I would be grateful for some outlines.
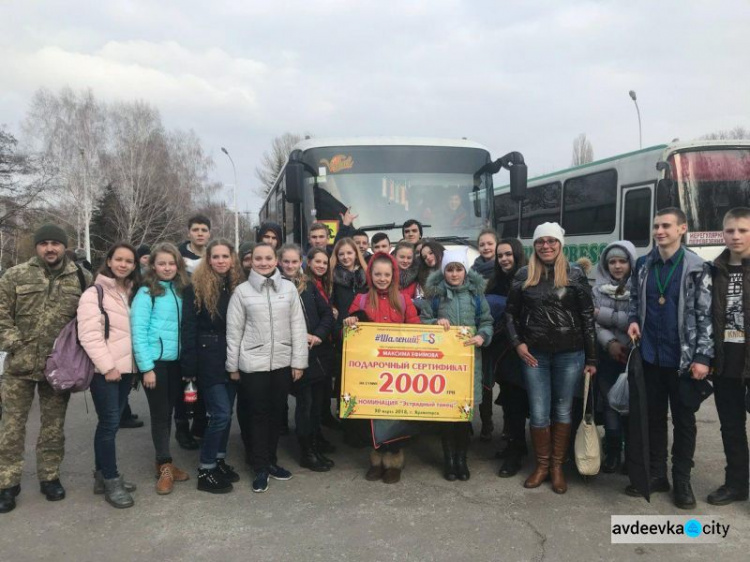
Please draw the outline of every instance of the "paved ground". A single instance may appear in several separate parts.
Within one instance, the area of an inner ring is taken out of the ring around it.
[[[195,480],[177,486],[172,496],[160,497],[153,490],[152,448],[148,428],[121,431],[119,441],[121,470],[138,485],[135,508],[117,511],[91,492],[92,443],[96,417],[89,398],[88,415],[82,394],[72,398],[67,421],[68,449],[62,473],[68,499],[50,504],[39,493],[35,478],[33,441],[38,431],[38,413],[35,408],[27,442],[27,463],[17,510],[0,518],[0,560],[18,562],[29,560],[83,561],[176,560],[442,560],[454,562],[468,560],[705,560],[707,556],[723,562],[746,560],[750,549],[750,504],[746,502],[717,509],[705,503],[705,495],[723,481],[723,465],[718,423],[712,400],[706,403],[699,414],[700,420],[694,487],[699,500],[695,514],[719,515],[733,526],[726,541],[719,545],[610,545],[610,514],[677,514],[667,496],[659,493],[650,504],[621,494],[627,478],[619,475],[601,475],[586,483],[572,475],[568,494],[556,496],[547,485],[532,491],[523,489],[521,474],[511,479],[497,478],[498,461],[491,459],[497,445],[472,444],[470,459],[472,478],[468,483],[447,483],[439,473],[440,450],[436,438],[422,438],[407,449],[407,466],[400,484],[392,486],[364,481],[368,452],[340,447],[333,472],[319,475],[296,467],[294,438],[282,438],[281,463],[295,472],[290,482],[272,482],[267,494],[252,494],[247,471],[231,495],[213,496],[195,490]],[[195,467],[197,454],[173,449],[179,467]],[[134,411],[147,419],[147,407],[142,391],[131,399]],[[242,467],[239,439],[233,434],[229,461]]]

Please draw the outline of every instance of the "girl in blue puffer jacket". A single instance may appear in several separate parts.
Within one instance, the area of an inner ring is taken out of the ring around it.
[[[172,492],[173,481],[184,481],[189,479],[188,474],[173,465],[169,446],[172,414],[175,404],[181,397],[183,387],[179,361],[180,351],[180,331],[182,307],[182,291],[188,283],[184,262],[176,246],[166,243],[154,247],[149,260],[149,269],[142,286],[131,304],[131,329],[135,359],[141,375],[150,410],[152,438],[156,453],[157,493],[166,494]]]

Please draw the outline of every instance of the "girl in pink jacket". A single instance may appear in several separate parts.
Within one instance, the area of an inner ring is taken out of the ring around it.
[[[130,302],[140,282],[140,274],[137,265],[136,250],[128,243],[118,243],[109,249],[104,262],[95,277],[94,285],[88,288],[80,298],[77,315],[79,341],[94,364],[96,371],[90,389],[98,417],[94,443],[95,459],[95,494],[105,494],[106,501],[117,508],[131,507],[134,503],[130,492],[135,491],[135,486],[124,481],[117,469],[115,440],[122,412],[127,401],[136,368],[133,355],[130,325]]]

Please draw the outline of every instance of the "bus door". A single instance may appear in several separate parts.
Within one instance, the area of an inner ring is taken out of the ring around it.
[[[642,185],[623,187],[621,193],[620,237],[633,243],[638,250],[639,255],[644,254],[650,246],[652,238],[651,233],[652,220],[654,211],[653,200],[654,182]]]

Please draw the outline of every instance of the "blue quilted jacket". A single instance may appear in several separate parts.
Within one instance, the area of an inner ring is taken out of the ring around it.
[[[158,360],[169,361],[179,360],[180,354],[180,332],[182,308],[182,300],[175,290],[172,282],[160,281],[160,285],[164,288],[165,294],[152,298],[147,287],[141,287],[137,293],[131,305],[131,332],[136,363],[140,372],[144,373],[154,369],[154,362]]]

